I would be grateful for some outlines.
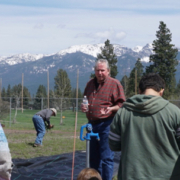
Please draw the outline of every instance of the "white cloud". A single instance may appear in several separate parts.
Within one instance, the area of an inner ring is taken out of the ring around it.
[[[117,31],[117,32],[111,28],[110,29],[110,30],[103,31],[99,32],[91,33],[80,33],[75,36],[75,38],[89,38],[93,40],[93,42],[97,43],[99,42],[103,42],[107,39],[111,40],[111,43],[117,43],[122,40],[126,36],[125,32],[121,31]]]
[[[43,28],[43,24],[41,23],[39,23],[35,25],[34,28],[37,29],[42,29]]]
[[[62,29],[66,27],[66,25],[64,24],[61,24],[57,25],[57,28],[62,28]]]
[[[179,9],[179,2],[173,5],[174,0],[170,2],[165,0],[160,9],[164,10],[169,7],[168,13],[157,14],[158,11],[152,12],[156,8],[157,2],[151,1],[153,7],[147,2],[141,0],[139,5],[139,1],[128,0],[108,2],[107,0],[103,1],[94,1],[96,0],[89,1],[75,0],[73,1],[67,1],[66,3],[71,2],[71,4],[77,2],[76,7],[66,8],[66,9],[61,6],[54,8],[45,7],[7,6],[0,6],[0,27],[1,31],[0,36],[0,55],[5,55],[28,52],[31,53],[42,53],[46,54],[50,53],[54,53],[73,45],[87,44],[92,43],[104,43],[108,38],[112,44],[113,43],[124,45],[128,47],[134,47],[138,45],[143,46],[148,43],[151,43],[156,38],[155,34],[158,29],[159,21],[163,21],[166,23],[172,34],[172,43],[179,47],[180,47],[180,41],[179,43],[180,36],[179,32],[180,26],[178,23],[180,18],[180,14],[176,12],[175,14],[170,12],[170,8]],[[94,4],[94,9],[87,8],[87,9],[80,7],[87,7],[89,3],[92,8]],[[100,3],[104,8],[100,8]],[[142,11],[138,12],[140,8]]]

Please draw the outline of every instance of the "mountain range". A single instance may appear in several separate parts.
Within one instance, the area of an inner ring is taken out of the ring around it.
[[[11,87],[22,82],[22,73],[24,77],[23,85],[27,87],[32,95],[35,94],[39,85],[43,85],[47,87],[47,71],[49,71],[49,83],[50,89],[54,89],[54,78],[56,75],[58,69],[62,69],[66,71],[71,82],[72,87],[76,89],[77,79],[77,70],[79,70],[79,80],[78,87],[83,91],[86,84],[90,77],[90,75],[93,71],[94,64],[98,53],[101,53],[101,47],[104,47],[104,44],[90,44],[86,45],[82,45],[72,46],[66,49],[60,51],[56,53],[47,55],[39,54],[34,55],[28,53],[20,54],[9,56],[0,56],[0,78],[2,78],[2,87],[6,88],[10,83]],[[128,76],[132,69],[133,69],[137,59],[140,58],[143,65],[145,68],[149,63],[149,56],[153,53],[151,44],[147,44],[143,47],[141,46],[137,46],[134,48],[130,48],[116,44],[113,44],[114,52],[117,56],[118,61],[117,65],[118,69],[118,74],[115,79],[121,80],[124,75]],[[180,78],[180,64],[177,67],[176,78],[178,82]],[[180,49],[178,49],[178,54],[177,58],[180,62]]]

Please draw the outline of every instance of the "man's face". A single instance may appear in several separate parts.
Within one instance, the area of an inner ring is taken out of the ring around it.
[[[107,67],[105,63],[98,63],[95,69],[95,74],[97,79],[99,83],[104,81],[105,80],[108,75],[109,77],[109,69],[107,69]]]

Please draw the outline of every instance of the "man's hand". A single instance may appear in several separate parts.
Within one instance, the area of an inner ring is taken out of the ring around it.
[[[86,105],[82,103],[81,106],[81,111],[83,112],[87,112],[87,106]],[[89,104],[88,105],[89,107]]]
[[[48,129],[52,129],[54,126],[55,125],[50,125],[49,124]]]
[[[100,112],[102,113],[100,114],[108,114],[112,111],[112,107],[109,107],[105,108],[101,108]]]
[[[102,115],[107,114],[111,112],[117,112],[120,107],[117,105],[114,106],[105,108],[101,108],[100,112],[102,113],[100,114],[104,114]]]

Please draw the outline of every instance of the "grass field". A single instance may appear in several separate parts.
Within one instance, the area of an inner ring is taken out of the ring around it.
[[[13,129],[30,129],[34,128],[32,121],[32,116],[40,110],[24,110],[22,113],[21,110],[18,110],[18,111],[15,124],[13,124],[13,120],[15,112],[13,109],[11,112],[11,115],[9,114],[4,121],[1,122],[7,126],[5,127],[10,127]],[[72,110],[65,110],[67,111],[63,111],[62,114],[59,111],[56,117],[51,117],[51,124],[54,124],[55,126],[55,130],[59,130],[71,132],[74,132],[75,122],[76,113],[71,111]],[[77,123],[77,131],[79,131],[82,124],[86,124],[87,122],[87,120],[85,114],[81,112],[78,112]],[[60,121],[61,123],[61,116],[66,118],[62,118],[63,122],[61,125]],[[10,120],[11,118],[11,122]]]
[[[74,142],[74,136],[76,133],[75,144],[75,150],[86,150],[86,141],[82,141],[79,139],[80,131],[81,126],[87,123],[87,120],[85,114],[81,112],[77,112],[77,128],[75,133],[75,125],[76,113],[69,110],[63,111],[61,115],[60,111],[56,117],[51,117],[51,123],[55,125],[55,127],[47,132],[43,140],[43,147],[33,148],[33,144],[36,137],[36,132],[34,128],[32,120],[32,116],[39,111],[31,110],[24,110],[22,114],[20,109],[17,114],[16,122],[15,124],[11,123],[15,112],[16,111],[12,110],[10,115],[5,119],[1,121],[5,126],[4,130],[9,143],[11,154],[13,159],[15,158],[26,159],[43,156],[48,156],[61,154],[71,152],[73,152]],[[64,116],[63,122],[61,125],[61,116]],[[9,121],[11,116],[11,122]],[[85,134],[87,132],[84,132],[84,136]],[[116,180],[116,178],[113,179]]]
[[[30,110],[23,110],[23,114],[19,109],[15,124],[11,123],[7,119],[2,122],[5,124],[5,128],[4,128],[9,144],[13,158],[31,158],[39,156],[46,156],[59,154],[63,153],[72,152],[73,150],[75,126],[75,121],[76,113],[69,110],[63,112],[64,119],[62,125],[60,122],[60,115],[55,117],[51,117],[51,123],[54,124],[54,128],[46,132],[43,142],[44,147],[40,149],[31,147],[32,146],[36,137],[36,132],[32,120],[32,116],[38,111]],[[87,123],[87,121],[84,113],[79,112],[77,120],[76,139],[76,150],[85,150],[85,142],[79,139],[80,129],[82,125]],[[12,118],[14,112],[12,110]]]

